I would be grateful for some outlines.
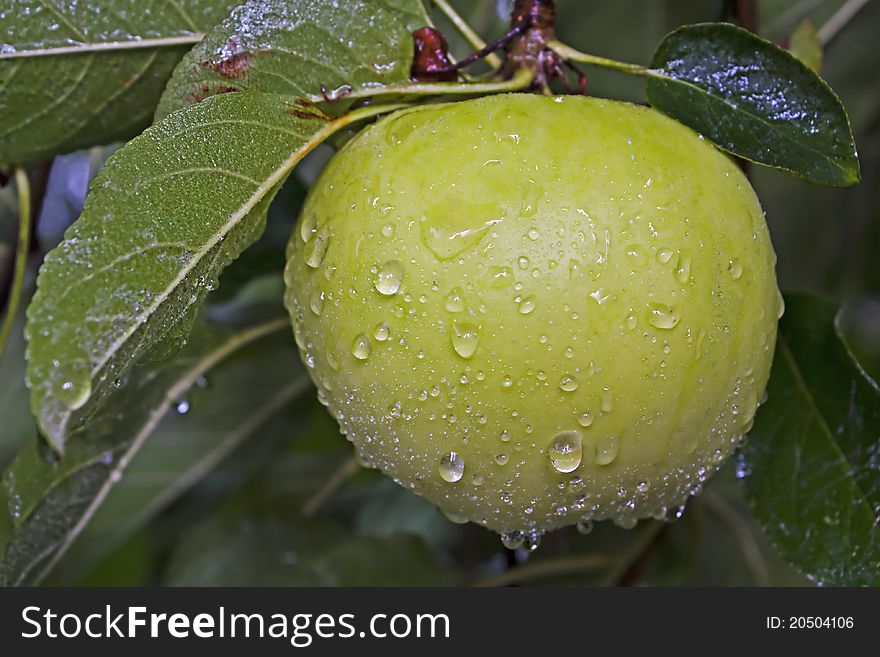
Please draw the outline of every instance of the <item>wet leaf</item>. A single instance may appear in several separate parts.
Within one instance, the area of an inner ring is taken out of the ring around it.
[[[182,399],[178,400],[126,470],[124,477],[112,490],[60,565],[66,580],[83,573],[197,485],[223,489],[235,486],[255,464],[255,460],[266,455],[274,446],[291,441],[309,426],[301,415],[311,404],[314,394],[298,360],[289,331],[284,330],[242,351],[198,381]],[[294,399],[307,397],[309,403],[292,403]],[[253,456],[242,454],[245,443]]]
[[[178,61],[206,31],[224,17],[237,0],[92,0],[76,3],[53,0],[0,0],[0,116],[0,163],[24,162],[51,157],[55,154],[129,138],[147,126],[167,80]]]
[[[651,66],[660,73],[649,77],[646,86],[647,99],[657,108],[691,127],[729,152],[752,161],[786,170],[813,183],[842,186],[856,184],[860,178],[858,161],[847,115],[839,99],[823,80],[793,55],[744,30],[729,24],[707,23],[682,27],[670,33],[660,44]]]
[[[787,310],[781,321],[778,344],[766,402],[761,408],[742,455],[741,474],[745,476],[746,492],[754,513],[771,542],[790,563],[821,585],[875,586],[880,584],[880,390],[854,360],[837,327],[838,307],[834,302],[805,295],[787,296]]]
[[[223,269],[261,235],[269,202],[296,163],[317,144],[341,127],[388,110],[381,107],[364,108],[332,120],[307,103],[284,96],[251,92],[218,96],[169,116],[115,153],[93,182],[82,215],[66,233],[65,240],[45,258],[38,280],[38,289],[28,311],[29,373],[33,413],[52,448],[61,454],[73,430],[90,417],[134,363],[166,357],[185,340],[195,315]]]
[[[252,0],[240,6],[181,61],[161,99],[157,113],[159,117],[215,94],[250,89],[322,100],[322,86],[330,96],[343,95],[353,90],[409,81],[413,53],[412,30],[430,23],[420,0],[350,0],[346,2],[327,2],[323,0]],[[338,102],[340,110],[347,105]]]
[[[33,440],[23,447],[4,475],[0,495],[0,527],[4,522],[12,528],[5,542],[0,541],[0,583],[10,585],[38,582],[57,557],[63,554],[120,479],[148,439],[152,437],[170,408],[179,408],[191,386],[217,365],[219,380],[233,375],[240,383],[248,370],[256,378],[262,370],[287,361],[288,368],[279,369],[278,376],[287,375],[289,383],[282,384],[255,407],[252,403],[240,423],[215,436],[217,452],[211,452],[205,438],[188,453],[182,447],[177,456],[185,456],[177,471],[167,473],[164,479],[156,483],[183,486],[189,466],[204,467],[234,443],[238,443],[260,427],[262,419],[291,399],[302,387],[285,316],[274,320],[234,332],[202,324],[187,347],[174,359],[158,365],[148,364],[134,371],[110,404],[75,436],[63,459],[58,460],[46,446]],[[276,347],[262,353],[262,341],[272,334],[284,335],[282,351]],[[143,501],[155,504],[156,490]],[[253,390],[266,390],[252,381]],[[237,404],[226,398],[231,409]],[[163,427],[174,426],[169,419]]]
[[[668,524],[665,532],[660,536],[655,549],[639,576],[638,584],[653,586],[808,586],[810,582],[789,566],[769,543],[745,499],[744,492],[735,477],[735,463],[730,462],[710,480],[702,493],[691,500],[682,518]]]

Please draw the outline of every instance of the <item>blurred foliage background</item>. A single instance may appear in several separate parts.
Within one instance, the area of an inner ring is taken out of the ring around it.
[[[588,536],[571,529],[546,535],[537,552],[506,551],[496,535],[476,526],[452,524],[430,505],[377,473],[352,467],[351,451],[305,379],[286,329],[239,351],[181,398],[49,579],[50,584],[101,585],[188,584],[292,585],[481,584],[774,585],[809,584],[774,553],[753,521],[738,484],[735,461],[719,474],[676,522],[643,522],[630,531],[601,522]],[[822,73],[848,109],[860,155],[863,181],[858,187],[837,189],[814,188],[769,168],[751,167],[750,175],[764,207],[777,253],[781,289],[827,294],[847,303],[845,330],[864,367],[877,379],[880,371],[880,241],[880,82],[875,68],[880,55],[880,2],[869,2],[844,25],[830,24],[844,0],[757,0],[756,32],[770,40],[783,43],[804,18],[811,20],[825,40]],[[614,2],[558,0],[558,38],[583,51],[646,65],[663,35],[681,24],[729,19],[729,2],[701,0],[618,0]],[[225,273],[207,314],[217,326],[234,328],[246,316],[280,309],[283,248],[306,189],[327,153],[310,158],[290,180],[272,209],[266,236]],[[113,146],[64,156],[36,167],[35,188],[46,191],[36,232],[38,250],[31,262],[31,282],[41,254],[51,249],[80,210],[87,183]],[[24,351],[20,323],[0,364],[0,469],[5,467],[22,444],[37,440],[23,384]],[[504,0],[459,0],[452,3],[484,37],[493,38],[503,32],[510,7]],[[588,93],[643,102],[642,80],[590,68]],[[0,272],[6,269],[16,226],[15,194],[11,183],[0,190]],[[449,39],[458,57],[470,51],[459,39]]]

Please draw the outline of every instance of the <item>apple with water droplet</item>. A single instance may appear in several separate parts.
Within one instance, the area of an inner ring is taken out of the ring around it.
[[[624,526],[677,509],[719,468],[748,430],[766,385],[782,306],[774,271],[775,257],[759,202],[745,177],[731,159],[689,129],[649,108],[603,99],[510,94],[398,111],[364,130],[333,157],[309,195],[288,248],[286,299],[298,346],[320,396],[363,461],[433,502],[452,519],[473,521],[505,534],[507,544],[561,526],[611,519]]]

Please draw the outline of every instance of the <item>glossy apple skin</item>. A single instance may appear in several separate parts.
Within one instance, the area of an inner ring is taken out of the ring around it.
[[[334,156],[309,195],[288,247],[286,302],[301,353],[320,395],[363,461],[440,507],[451,519],[475,521],[500,532],[541,532],[582,520],[613,519],[624,526],[678,509],[719,468],[747,431],[766,387],[782,305],[774,274],[775,257],[759,201],[735,162],[689,129],[652,109],[603,99],[512,94],[400,111],[368,127]]]

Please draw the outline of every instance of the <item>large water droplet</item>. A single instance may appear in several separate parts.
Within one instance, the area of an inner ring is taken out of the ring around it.
[[[626,529],[632,529],[637,525],[638,521],[637,517],[627,516],[623,516],[613,519],[614,524],[621,528]]]
[[[504,547],[511,550],[518,549],[523,543],[525,539],[525,534],[521,531],[513,531],[511,532],[505,532],[501,534],[501,540]]]
[[[512,268],[508,266],[501,266],[491,265],[488,270],[489,285],[493,288],[502,288],[511,284],[514,279],[514,273]]]
[[[322,230],[310,241],[305,245],[304,250],[305,261],[308,266],[312,268],[318,268],[321,264],[326,254],[329,244],[330,236],[329,232]]]
[[[548,452],[550,460],[553,466],[558,472],[567,473],[574,471],[580,465],[582,458],[582,445],[581,436],[578,431],[567,431],[556,436],[551,443]]]
[[[90,398],[92,390],[89,368],[84,361],[72,361],[58,364],[52,372],[53,392],[56,398],[72,410],[76,410],[82,407]]]
[[[354,357],[361,360],[365,360],[369,357],[371,350],[371,346],[368,336],[361,334],[354,339],[352,346],[352,353]]]
[[[632,244],[626,247],[626,254],[633,268],[643,268],[647,259],[643,248],[637,244]]]
[[[296,281],[296,268],[295,257],[291,257],[286,263],[283,272],[283,281],[286,287],[289,288],[293,287]]]
[[[379,341],[387,341],[390,337],[390,328],[388,322],[383,322],[375,327],[374,334],[375,339]]]
[[[663,264],[668,264],[672,259],[675,252],[668,248],[662,248],[657,251],[656,257],[657,261]]]
[[[465,466],[464,461],[456,452],[450,452],[441,458],[438,468],[438,472],[443,480],[452,483],[458,482],[463,476]]]
[[[591,533],[594,527],[593,520],[587,517],[583,517],[577,520],[576,527],[578,532],[582,534],[586,535]]]
[[[738,280],[743,274],[743,267],[741,263],[736,259],[730,260],[727,268],[727,272],[733,280]]]
[[[533,531],[526,535],[522,549],[526,551],[531,552],[537,550],[540,545],[541,537],[537,531]]]
[[[559,386],[561,390],[568,392],[572,392],[577,389],[579,384],[576,378],[571,375],[567,374],[562,376],[559,382]]]
[[[390,260],[382,265],[377,272],[374,282],[376,289],[382,294],[388,296],[396,294],[400,288],[404,277],[404,271],[402,263],[398,260]]]
[[[310,297],[310,309],[316,316],[320,316],[323,311],[325,296],[324,292],[320,290],[316,290]]]
[[[300,225],[300,235],[304,243],[308,243],[313,238],[317,231],[317,215],[312,212],[305,212]]]
[[[599,465],[607,465],[613,462],[616,458],[618,454],[618,442],[616,436],[602,436],[596,439],[594,446],[594,462]]]
[[[469,207],[464,212],[457,208],[448,208],[443,204],[439,204],[423,216],[420,223],[422,241],[439,260],[448,260],[470,248],[476,246],[492,226],[502,221],[498,207],[489,203],[483,206]]]
[[[464,293],[460,287],[455,287],[450,292],[445,301],[445,307],[448,312],[455,313],[461,312],[465,310]]]
[[[535,309],[536,303],[534,296],[529,296],[521,301],[518,309],[520,314],[529,314]]]
[[[674,275],[677,281],[681,284],[687,283],[690,278],[691,268],[691,259],[688,257],[683,257],[675,271]]]
[[[651,325],[657,328],[667,330],[671,329],[678,325],[680,318],[677,314],[674,308],[661,304],[652,304],[649,310],[648,321]]]
[[[477,348],[479,341],[479,326],[468,322],[452,321],[452,333],[451,337],[452,345],[457,354],[463,358],[470,359],[474,354]]]

